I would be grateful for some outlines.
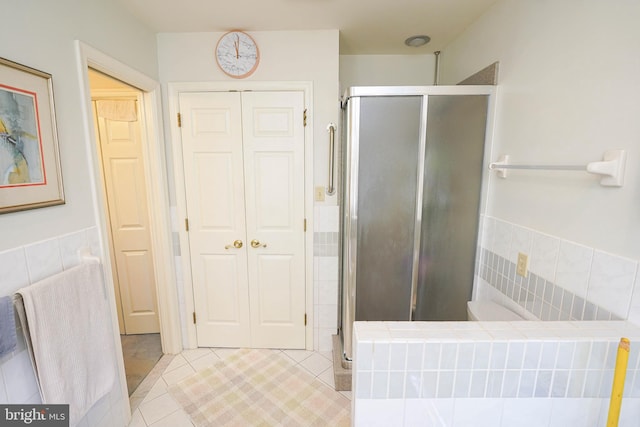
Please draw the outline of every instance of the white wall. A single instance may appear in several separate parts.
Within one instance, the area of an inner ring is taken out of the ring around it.
[[[77,249],[89,246],[95,254],[100,249],[99,240],[93,205],[91,179],[83,118],[80,79],[74,40],[79,40],[91,46],[153,78],[157,76],[156,38],[153,33],[141,25],[115,2],[107,0],[62,0],[53,2],[46,0],[22,0],[3,3],[3,23],[0,27],[0,57],[52,74],[61,164],[66,201],[65,205],[0,215],[0,295],[9,295],[24,286],[77,264]],[[26,350],[23,344],[0,360],[0,403],[36,403],[40,400]],[[130,415],[122,413],[125,405],[119,381],[112,392],[95,405],[80,426],[123,425]]]
[[[313,116],[314,132],[313,139],[314,159],[314,181],[316,185],[327,185],[328,145],[327,123],[338,123],[339,117],[338,60],[338,30],[324,30],[322,31],[266,31],[250,32],[260,49],[260,63],[256,71],[245,81],[313,81],[314,108],[309,113]],[[223,32],[209,33],[163,33],[158,35],[158,49],[160,80],[165,91],[167,82],[238,81],[225,75],[217,66],[214,52],[216,44]],[[169,140],[167,152],[169,168],[172,168],[172,156]],[[326,199],[326,204],[335,204],[335,197]],[[171,135],[168,126],[165,135]]]
[[[549,0],[535,1],[501,0],[444,50],[442,57],[442,84],[454,83],[496,61],[500,62],[498,95],[493,160],[500,154],[510,154],[514,163],[584,164],[601,159],[604,151],[610,149],[625,149],[629,153],[624,188],[608,188],[600,186],[596,177],[578,172],[513,172],[506,181],[492,177],[489,190],[488,215],[564,239],[637,260],[640,256],[640,167],[638,160],[640,131],[640,61],[637,54],[640,41],[640,2],[629,0],[612,2],[569,0],[560,2]]]
[[[106,0],[94,0],[89,2],[78,0],[63,0],[54,2],[43,0],[22,0],[5,5],[3,23],[0,27],[0,57],[8,59],[52,74],[63,181],[67,205],[2,215],[0,222],[0,251],[95,225],[91,195],[91,186],[87,185],[89,178],[86,144],[84,135],[79,78],[75,53],[74,40],[78,39],[152,77],[157,76],[156,44],[154,34],[143,27],[114,2]]]
[[[341,93],[349,87],[354,86],[414,85],[430,85],[434,84],[435,64],[435,55],[430,54],[426,55],[340,55],[340,81]]]

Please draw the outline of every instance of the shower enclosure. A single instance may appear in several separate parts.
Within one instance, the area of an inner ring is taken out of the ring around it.
[[[352,321],[465,320],[466,303],[471,297],[473,282],[483,179],[484,147],[493,86],[430,86],[426,87],[350,87],[343,100],[341,167],[342,173],[341,212],[340,285],[341,301],[339,325],[343,346],[343,364],[348,367],[352,354]]]

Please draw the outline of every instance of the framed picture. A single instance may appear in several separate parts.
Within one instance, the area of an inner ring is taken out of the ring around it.
[[[52,78],[49,74],[0,58],[0,213],[5,213],[48,206],[63,204],[64,198],[59,156],[52,86]]]

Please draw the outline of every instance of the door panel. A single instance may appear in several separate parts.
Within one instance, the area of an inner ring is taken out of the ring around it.
[[[249,315],[248,283],[246,270],[247,248],[245,240],[244,189],[242,154],[242,135],[239,93],[189,93],[180,95],[180,108],[182,116],[182,142],[193,283],[194,304],[197,315],[196,326],[198,345],[204,347],[249,347],[251,342]],[[243,242],[240,249],[233,246],[234,241]]]
[[[110,243],[115,254],[114,265],[116,293],[119,297],[122,315],[124,334],[158,333],[159,329],[155,276],[153,267],[145,177],[142,156],[140,125],[138,121],[126,121],[100,117],[95,114],[100,145],[111,235]]]
[[[302,92],[239,93],[214,92],[181,94],[183,154],[194,292],[198,346],[297,348],[305,348],[304,312],[305,308],[304,239],[304,133],[302,118],[304,105]],[[242,242],[242,247],[235,247],[233,242]]]
[[[305,348],[305,314],[304,203],[304,134],[303,119],[304,101],[302,92],[249,92],[242,94],[243,108],[244,159],[245,167],[247,215],[247,241],[258,240],[262,246],[248,248],[248,270],[251,306],[252,342],[254,347]]]

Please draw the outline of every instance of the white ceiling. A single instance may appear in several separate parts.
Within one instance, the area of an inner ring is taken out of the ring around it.
[[[485,11],[498,0],[178,0],[117,0],[155,32],[209,32],[239,29],[248,31],[340,29],[340,54],[426,54],[442,49]],[[420,48],[409,48],[404,45],[404,39],[415,34],[428,34],[432,39],[430,43]]]

